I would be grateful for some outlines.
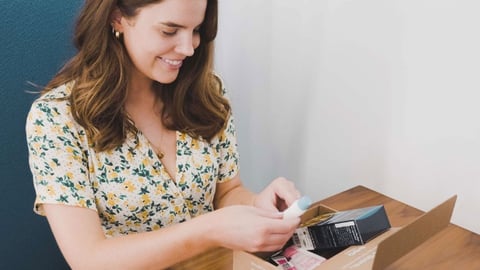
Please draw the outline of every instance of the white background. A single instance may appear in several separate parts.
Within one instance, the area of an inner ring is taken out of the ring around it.
[[[216,45],[216,69],[223,78],[233,104],[239,141],[242,179],[249,188],[259,191],[277,176],[285,176],[294,181],[302,192],[317,200],[357,185],[363,185],[423,210],[427,210],[455,194],[459,195],[452,222],[480,234],[480,1],[474,0],[334,0],[299,0],[295,1],[277,0],[220,0],[219,34]]]

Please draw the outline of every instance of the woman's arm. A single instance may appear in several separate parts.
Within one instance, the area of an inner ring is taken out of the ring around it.
[[[230,206],[197,217],[187,221],[154,231],[109,238],[105,238],[97,213],[93,210],[71,206],[52,204],[44,204],[43,206],[55,238],[64,256],[72,269],[163,269],[203,252],[213,247],[223,247],[236,250],[245,250],[251,252],[279,250],[292,235],[300,219],[283,220],[280,213],[249,206]]]
[[[43,206],[53,233],[60,248],[69,265],[74,269],[162,269],[207,250],[215,245],[211,236],[213,227],[200,218],[161,229],[153,232],[132,234],[118,237],[106,238],[103,233],[98,215],[95,211],[84,208],[52,204],[44,204]]]
[[[244,187],[242,183],[238,174],[232,179],[218,184],[217,183],[214,202],[215,209],[224,208],[222,207],[233,205],[247,205],[254,206],[257,195]]]

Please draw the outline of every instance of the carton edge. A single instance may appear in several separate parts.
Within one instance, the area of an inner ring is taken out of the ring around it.
[[[377,249],[372,268],[374,270],[384,269],[389,265],[405,255],[418,246],[448,226],[451,218],[457,197],[457,195],[455,195],[450,198],[403,227],[396,232],[385,239],[378,244]]]

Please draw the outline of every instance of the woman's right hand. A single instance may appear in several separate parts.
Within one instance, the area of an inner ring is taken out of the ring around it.
[[[217,245],[236,250],[244,250],[249,252],[274,251],[281,249],[284,245],[292,236],[300,222],[300,218],[287,219],[283,220],[283,214],[279,212],[262,209],[250,206],[238,205],[234,205],[216,210],[210,214],[204,215],[209,217],[215,229],[212,233],[213,239]]]

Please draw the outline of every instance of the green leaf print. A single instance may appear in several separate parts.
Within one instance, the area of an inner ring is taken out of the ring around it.
[[[60,196],[57,200],[58,202],[67,203],[68,203],[68,195],[60,195]]]

